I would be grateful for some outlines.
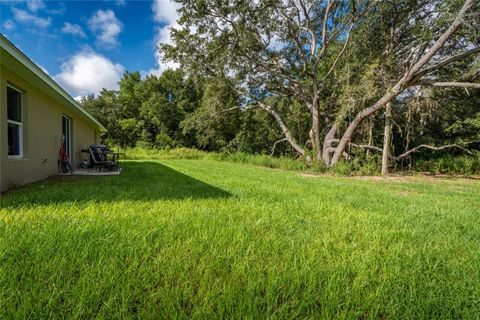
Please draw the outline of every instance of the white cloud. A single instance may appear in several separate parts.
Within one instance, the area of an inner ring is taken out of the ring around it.
[[[113,48],[119,44],[117,37],[121,32],[123,28],[122,22],[117,18],[112,10],[108,9],[109,10],[99,10],[92,16],[88,22],[89,27],[92,32],[96,35],[96,42],[98,46],[106,48]]]
[[[168,62],[166,63],[162,61],[162,54],[158,50],[158,46],[162,44],[171,44],[172,42],[170,35],[170,29],[179,27],[178,21],[179,15],[177,11],[181,6],[177,3],[167,0],[155,0],[152,4],[152,9],[154,16],[154,20],[159,23],[163,24],[163,26],[156,28],[156,32],[154,50],[154,54],[156,61],[156,66],[148,71],[146,74],[159,75],[167,69],[176,69],[179,65],[173,62]]]
[[[106,57],[96,53],[90,49],[85,49],[70,58],[61,65],[61,72],[53,78],[67,89],[73,96],[93,94],[93,93],[98,95],[102,88],[111,89],[117,89],[119,81],[125,69],[121,64],[115,64]]]
[[[14,15],[14,19],[18,22],[29,24],[31,24],[35,26],[40,28],[44,28],[48,27],[51,23],[51,19],[50,17],[46,18],[43,18],[30,13],[24,10],[13,8],[12,10]]]
[[[76,24],[72,24],[67,22],[66,21],[61,29],[61,32],[67,34],[71,34],[75,36],[77,36],[81,38],[85,38],[87,37],[81,26],[80,26]]]
[[[15,23],[11,20],[9,19],[5,21],[2,26],[3,27],[2,33],[5,29],[5,31],[9,31],[14,29],[15,27]]]
[[[152,8],[154,15],[155,21],[169,25],[175,24],[179,17],[177,10],[181,7],[180,4],[173,2],[169,0],[155,0],[152,4]]]
[[[27,6],[30,11],[35,12],[40,9],[41,9],[45,8],[45,4],[44,4],[43,0],[28,0],[27,2]]]
[[[148,75],[154,75],[158,76],[162,74],[165,70],[170,69],[175,69],[179,67],[179,64],[171,61],[167,62],[162,62],[163,56],[158,50],[158,46],[163,43],[171,43],[171,41],[168,28],[157,28],[156,33],[154,50],[154,54],[156,62],[156,66],[145,73]]]

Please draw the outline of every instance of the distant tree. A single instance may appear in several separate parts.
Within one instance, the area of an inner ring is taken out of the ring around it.
[[[120,112],[119,116],[123,119],[134,118],[138,116],[142,100],[141,92],[143,83],[139,72],[128,72],[128,71],[123,74],[123,76],[119,82],[119,106]]]
[[[139,122],[134,118],[128,118],[126,119],[122,119],[118,120],[119,124],[119,128],[116,132],[115,140],[120,147],[125,148],[128,146],[132,147],[135,146],[138,139],[141,128],[139,126]]]
[[[119,95],[118,91],[102,89],[98,97],[95,98],[93,94],[82,98],[81,102],[82,106],[104,125],[108,129],[103,138],[108,141],[116,145],[124,144],[129,145],[134,145],[136,140],[136,136],[138,132],[137,128],[130,133],[130,138],[125,141],[125,135],[122,128],[121,121],[123,120],[122,113],[120,108]]]
[[[154,76],[147,76],[143,83],[142,92],[142,101],[139,115],[143,120],[143,139],[147,144],[160,147],[183,145],[190,145],[192,142],[189,136],[183,134],[180,128],[180,123],[185,119],[186,115],[195,111],[198,107],[201,97],[201,89],[198,88],[196,83],[191,80],[186,78],[184,74],[181,70],[167,70],[158,77]]]
[[[234,143],[236,150],[243,152],[254,154],[267,154],[272,153],[272,146],[278,141],[282,140],[283,135],[275,121],[270,115],[256,108],[250,108],[241,113],[241,126]],[[276,146],[276,150],[277,154],[285,154],[289,148],[285,148],[286,144],[279,142]]]
[[[233,90],[233,86],[228,84],[229,80],[222,77],[211,81],[207,84],[200,102],[200,106],[193,112],[188,114],[185,119],[181,122],[180,126],[183,130],[183,135],[191,135],[195,136],[196,143],[200,148],[208,150],[225,150],[231,143],[234,139],[240,128],[240,111],[237,107],[240,103],[237,92]]]

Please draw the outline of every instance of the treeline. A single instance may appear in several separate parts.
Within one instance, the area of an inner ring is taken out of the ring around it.
[[[121,147],[139,147],[165,149],[182,147],[195,148],[207,151],[261,153],[270,153],[275,142],[281,139],[282,133],[268,114],[246,107],[242,107],[242,102],[228,79],[224,77],[206,80],[189,78],[180,70],[167,70],[158,77],[150,75],[142,79],[139,72],[126,72],[119,82],[119,90],[102,90],[98,96],[91,95],[82,98],[81,103],[84,108],[98,119],[108,130],[103,136],[104,142]],[[291,154],[287,145],[276,144],[276,154]],[[305,131],[306,127],[302,128],[299,122],[298,131]]]
[[[410,168],[438,157],[462,155],[480,161],[480,29],[478,25],[479,2],[471,0],[440,1],[405,0],[383,1],[357,0],[234,1],[208,2],[192,0],[177,0],[182,4],[180,25],[171,31],[172,42],[160,47],[164,59],[178,62],[180,68],[142,79],[138,72],[124,73],[118,91],[102,91],[98,97],[86,97],[81,103],[108,128],[106,139],[114,144],[155,148],[189,147],[208,151],[241,152],[252,154],[282,155],[300,159],[309,165],[335,166],[342,161],[358,166],[382,163],[382,172],[386,173],[388,168]]]
[[[96,97],[92,95],[82,98],[81,105],[105,125],[108,131],[103,137],[105,143],[121,147],[138,147],[162,149],[169,149],[181,147],[194,148],[207,151],[233,152],[295,156],[295,152],[283,138],[283,134],[271,115],[243,103],[228,79],[224,77],[206,80],[189,78],[180,70],[168,70],[159,76],[148,76],[142,80],[139,72],[125,73],[119,83],[119,91],[105,89]],[[416,94],[395,102],[396,111],[392,118],[394,135],[392,149],[398,154],[420,144],[443,145],[456,144],[463,146],[473,154],[480,149],[480,90],[471,90],[465,95],[465,89],[443,90],[420,89]],[[295,99],[278,99],[273,104],[286,115],[288,125],[301,144],[309,144],[310,114]],[[364,124],[356,137],[361,145],[382,145],[384,114],[380,114]],[[411,167],[416,159],[426,160],[441,156],[465,154],[465,150],[458,147],[437,152],[427,149],[405,158],[399,163],[399,167]],[[351,148],[350,153],[358,161],[379,161],[379,151]],[[365,87],[364,91],[347,93],[351,98],[368,94]]]

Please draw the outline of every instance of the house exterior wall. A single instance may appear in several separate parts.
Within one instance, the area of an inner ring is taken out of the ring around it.
[[[12,187],[25,184],[44,179],[59,172],[58,165],[62,131],[62,116],[66,115],[72,119],[72,151],[73,155],[72,164],[75,168],[79,167],[81,160],[80,148],[85,148],[94,143],[98,143],[95,139],[99,140],[100,133],[96,127],[83,118],[73,113],[71,109],[61,104],[37,88],[18,76],[12,71],[3,66],[0,69],[0,140],[1,144],[0,159],[0,191],[4,191]],[[19,159],[12,159],[8,157],[7,105],[7,104],[7,84],[22,91],[23,135],[23,157]]]

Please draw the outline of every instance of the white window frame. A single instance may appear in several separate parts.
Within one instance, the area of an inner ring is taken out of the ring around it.
[[[8,128],[8,124],[13,124],[18,126],[19,128],[19,155],[8,155],[8,159],[23,159],[24,154],[23,145],[24,144],[23,137],[23,122],[24,118],[23,109],[23,92],[17,88],[9,84],[8,83],[7,87],[16,91],[21,94],[20,95],[20,106],[21,122],[16,121],[8,119],[8,114],[7,117],[7,126]],[[7,108],[8,110],[8,106],[7,104]]]

